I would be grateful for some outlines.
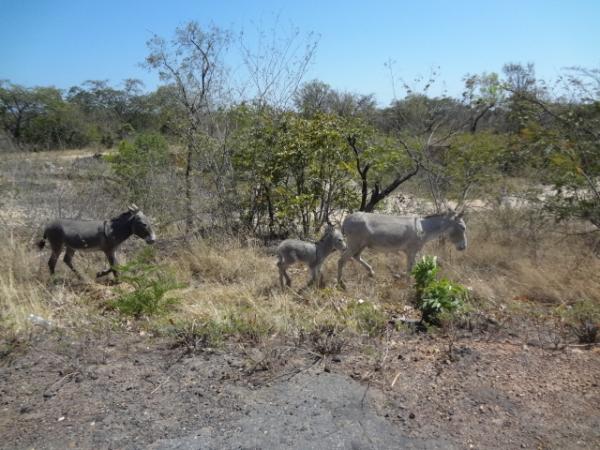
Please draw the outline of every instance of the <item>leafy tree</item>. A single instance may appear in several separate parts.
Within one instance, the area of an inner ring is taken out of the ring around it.
[[[152,206],[153,200],[161,197],[159,190],[161,186],[157,181],[169,164],[168,146],[166,140],[157,133],[138,135],[134,141],[125,140],[120,143],[116,152],[106,157],[120,181],[121,189],[125,188],[128,199],[137,203],[143,207]]]
[[[594,225],[595,229],[600,229],[600,134],[600,70],[594,69],[572,68],[562,77],[563,87],[568,96],[554,101],[544,99],[529,92],[515,92],[516,100],[527,106],[530,112],[526,125],[521,134],[524,143],[540,162],[540,173],[555,189],[547,199],[546,206],[560,220],[576,218],[585,220]]]
[[[465,78],[465,89],[463,93],[463,102],[470,112],[470,122],[469,129],[471,133],[475,133],[479,125],[484,117],[488,116],[504,104],[506,92],[502,89],[502,85],[497,73],[484,73],[480,75],[467,75]]]
[[[335,114],[341,117],[360,117],[372,120],[376,110],[376,103],[372,95],[361,95],[344,92],[340,92],[331,88],[329,85],[318,80],[314,80],[304,84],[294,95],[294,104],[297,110],[305,117],[311,117],[320,113],[331,114]]]
[[[382,134],[362,121],[352,121],[346,136],[346,141],[354,155],[354,165],[355,173],[360,177],[361,194],[359,210],[369,212],[373,211],[378,204],[390,195],[401,185],[409,180],[417,174],[420,168],[420,163],[415,155],[406,143],[401,139],[388,136]]]
[[[40,105],[39,96],[35,89],[13,84],[6,81],[0,82],[0,117],[4,130],[8,132],[17,144],[22,144],[24,141],[24,130],[29,126],[32,119],[36,116],[40,109]]]
[[[246,109],[245,114],[255,115],[248,122],[249,126],[241,130],[237,137],[239,147],[234,158],[235,168],[246,183],[245,221],[256,229],[262,226],[265,217],[270,235],[279,231],[287,232],[294,229],[297,223],[303,235],[324,224],[333,208],[346,208],[352,203],[354,195],[348,183],[351,168],[348,150],[343,137],[342,122],[336,116],[321,114],[310,119],[302,118],[290,112],[277,116],[261,107],[254,110]]]

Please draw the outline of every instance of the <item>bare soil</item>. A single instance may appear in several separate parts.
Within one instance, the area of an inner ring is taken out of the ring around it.
[[[554,350],[476,338],[458,340],[451,355],[446,340],[428,335],[402,335],[379,344],[349,345],[338,355],[322,357],[303,344],[262,343],[259,347],[235,342],[218,350],[206,349],[189,353],[172,342],[140,332],[108,332],[74,335],[57,330],[35,334],[25,341],[2,342],[0,365],[0,449],[100,449],[222,449],[325,449],[450,448],[509,449],[518,448],[589,449],[600,448],[600,349],[572,347]]]

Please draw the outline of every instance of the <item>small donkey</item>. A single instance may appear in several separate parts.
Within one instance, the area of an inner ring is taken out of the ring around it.
[[[284,289],[284,279],[288,287],[291,286],[291,280],[286,271],[289,266],[297,262],[300,262],[308,265],[311,271],[311,277],[306,287],[311,285],[316,282],[319,287],[322,279],[321,267],[325,259],[335,250],[344,251],[346,248],[346,243],[341,232],[329,224],[322,238],[317,243],[313,243],[294,239],[288,239],[281,242],[277,249],[278,260],[277,264],[279,271],[279,277],[281,288]]]
[[[135,205],[131,205],[126,212],[112,219],[104,221],[90,221],[63,219],[56,220],[45,227],[43,239],[38,242],[39,249],[44,249],[46,239],[50,242],[52,253],[48,262],[50,273],[54,274],[56,263],[62,251],[66,246],[64,261],[78,277],[82,277],[73,265],[72,260],[76,250],[104,251],[110,265],[107,270],[96,273],[98,278],[112,272],[116,279],[118,275],[115,268],[118,264],[115,253],[119,246],[133,234],[143,239],[149,244],[154,244],[156,237],[148,219]]]

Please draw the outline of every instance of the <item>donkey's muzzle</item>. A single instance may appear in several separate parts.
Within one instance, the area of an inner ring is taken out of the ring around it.
[[[156,236],[153,234],[152,234],[145,238],[145,242],[148,244],[154,244],[156,241]]]

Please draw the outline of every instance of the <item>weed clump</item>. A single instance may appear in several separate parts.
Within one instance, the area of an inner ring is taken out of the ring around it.
[[[154,256],[152,248],[148,247],[129,263],[118,267],[120,279],[134,289],[118,288],[119,293],[118,297],[111,301],[110,305],[122,314],[135,317],[159,315],[166,313],[168,309],[178,302],[178,298],[166,295],[171,291],[183,287],[176,279],[173,273],[164,266],[156,265],[151,262]]]
[[[599,333],[600,329],[600,304],[591,300],[579,300],[570,307],[565,310],[563,317],[567,326],[578,339],[580,344],[592,344],[598,342],[600,337]]]
[[[366,334],[370,337],[374,337],[380,335],[385,331],[388,321],[386,315],[372,303],[361,300],[349,304],[345,311],[350,321],[358,331]]]
[[[463,308],[465,302],[467,298],[467,292],[466,288],[458,283],[453,282],[445,278],[437,280],[437,274],[439,270],[436,257],[428,256],[424,256],[421,261],[416,264],[411,273],[415,280],[416,298],[416,305],[422,315],[422,321],[434,325],[439,325],[439,317],[442,313],[447,314],[451,314]]]

